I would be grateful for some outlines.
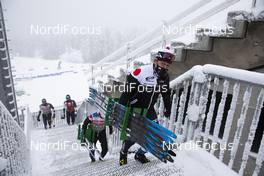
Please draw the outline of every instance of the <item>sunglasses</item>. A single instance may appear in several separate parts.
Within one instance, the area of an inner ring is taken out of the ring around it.
[[[171,61],[175,59],[173,58],[175,58],[173,54],[170,53],[158,52],[157,57],[158,58],[171,60]]]

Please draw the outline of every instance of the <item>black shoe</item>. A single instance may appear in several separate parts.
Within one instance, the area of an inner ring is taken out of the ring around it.
[[[120,152],[120,157],[119,162],[120,166],[126,165],[127,163],[127,154],[125,154],[122,152]]]
[[[47,127],[45,125],[44,129],[47,130]]]
[[[91,161],[92,163],[96,161],[95,159],[91,159]]]
[[[143,154],[135,154],[135,155],[134,159],[142,163],[143,164],[150,162],[150,160]]]
[[[51,128],[51,126],[48,127]]]

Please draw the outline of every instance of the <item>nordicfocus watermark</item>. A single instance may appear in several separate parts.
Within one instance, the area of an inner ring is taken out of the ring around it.
[[[179,144],[181,143],[170,143],[172,142],[166,143],[164,140],[163,143],[163,150],[167,150],[165,149],[172,150],[176,150],[174,149],[181,150],[197,150],[201,148],[203,148],[207,150],[213,150],[228,151],[232,151],[233,149],[233,143],[219,144],[215,142],[210,143],[206,142],[199,141],[187,143]]]
[[[165,35],[176,35],[183,36],[181,35],[191,34],[196,35],[194,34],[215,35],[232,35],[234,32],[234,28],[230,26],[218,27],[220,26],[213,26],[209,27],[201,25],[189,25],[185,26],[175,25],[163,25],[162,29],[162,33]],[[200,33],[198,32],[202,30],[204,32]]]
[[[123,84],[115,85],[107,85],[103,84],[98,87],[97,86],[97,91],[102,92],[122,92],[120,93],[127,92],[131,92],[135,90],[135,89],[140,93],[147,93],[158,92],[162,93],[163,92],[167,92],[168,87],[169,89],[168,85],[161,85],[157,86],[155,85],[151,86],[145,85],[139,85],[135,83],[125,84],[127,83],[121,83]]]
[[[95,150],[96,148],[91,144],[82,143],[82,144],[75,142],[69,141],[65,141],[59,140],[61,141],[54,142],[52,143],[48,142],[35,141],[31,141],[31,150],[40,151],[66,151],[70,150],[75,151],[79,151],[77,150],[83,151],[87,150],[87,147],[90,150]]]
[[[67,24],[48,25],[35,25],[31,24],[30,27],[30,34],[33,35],[101,35],[102,31],[102,27],[100,26],[90,25],[92,26],[79,26]]]

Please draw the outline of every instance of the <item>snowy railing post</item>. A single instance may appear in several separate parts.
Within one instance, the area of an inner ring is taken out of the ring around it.
[[[264,89],[262,89],[258,97],[257,103],[256,105],[256,109],[253,116],[253,120],[252,120],[250,129],[249,134],[249,136],[245,145],[245,148],[243,154],[242,163],[240,167],[239,174],[239,175],[243,175],[243,173],[246,167],[247,162],[252,145],[254,138],[257,127],[259,121],[261,110],[264,100]]]
[[[198,123],[199,123],[201,116],[201,112],[200,99],[202,91],[203,84],[206,82],[206,77],[199,67],[196,67],[198,68],[194,70],[194,75],[192,83],[192,86],[190,94],[189,103],[187,113],[186,122],[185,126],[187,127],[188,125],[188,131],[186,128],[187,135],[186,137],[187,141],[192,140],[194,137],[194,133]]]
[[[252,176],[258,176],[261,168],[262,166],[262,164],[264,160],[264,134],[263,132],[261,143],[259,150],[259,154],[257,155],[256,162],[256,166],[255,168]]]
[[[204,140],[206,143],[208,139],[210,134],[210,129],[212,121],[214,109],[216,102],[216,93],[219,83],[219,79],[220,78],[216,77],[215,76],[214,81],[213,91],[210,104],[209,109],[209,111],[207,115],[206,123],[205,132]]]
[[[223,86],[223,93],[221,99],[220,104],[218,108],[216,119],[215,126],[213,134],[214,141],[217,141],[220,131],[220,128],[223,118],[224,109],[225,105],[228,92],[229,86],[229,81],[225,80],[224,79]],[[213,153],[215,152],[214,148],[212,148],[210,152]]]
[[[237,102],[240,89],[240,84],[236,83],[235,83],[233,87],[233,97],[227,117],[225,129],[223,135],[223,137],[221,141],[220,145],[225,145],[227,144],[230,133],[231,128],[233,120],[233,117],[237,107]],[[219,158],[222,162],[223,161],[224,155],[224,150],[220,150]]]
[[[24,133],[25,133],[28,144],[30,144],[31,138],[32,120],[31,122],[32,116],[32,115],[28,107],[27,106],[26,111],[24,122]]]
[[[158,120],[161,125],[164,125],[165,124],[164,113],[164,102],[162,97],[158,98],[160,99],[159,103],[158,116]]]
[[[170,114],[169,129],[172,131],[174,131],[175,124],[176,118],[176,112],[177,108],[178,104],[177,106],[178,100],[176,92],[173,96],[172,103],[171,114]]]
[[[239,145],[239,143],[242,133],[245,120],[249,105],[249,103],[252,91],[252,87],[250,86],[248,86],[244,94],[243,100],[243,104],[240,116],[237,123],[237,127],[233,142],[233,149],[231,151],[231,158],[228,165],[229,165],[230,168],[232,168],[235,158]]]
[[[189,85],[189,81],[184,81],[183,85],[184,85],[183,91],[180,97],[180,100],[178,112],[178,116],[176,124],[176,131],[175,129],[176,134],[181,135],[182,135],[182,123],[184,115],[185,104],[186,102],[188,90]],[[181,138],[182,142],[184,141],[184,138]]]
[[[206,82],[202,85],[199,106],[199,113],[200,117],[198,122],[198,126],[195,132],[194,133],[194,140],[196,141],[200,141],[201,139],[201,134],[202,130],[203,122],[205,118],[206,106],[207,104],[209,91],[210,87],[210,83],[211,77],[207,78],[208,80],[208,82]]]

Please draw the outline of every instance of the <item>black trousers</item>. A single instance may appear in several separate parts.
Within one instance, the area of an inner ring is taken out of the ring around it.
[[[128,139],[123,141],[121,151],[122,152],[125,154],[128,153],[129,148],[135,144],[135,142],[130,140],[129,137]],[[157,116],[156,112],[155,112],[154,108],[153,108],[149,109],[149,110],[146,116],[151,120],[156,121],[157,121]],[[155,122],[157,123],[159,122]]]
[[[96,132],[95,135],[94,140],[92,142],[95,147],[97,142],[98,141],[98,139],[101,144],[101,156],[102,158],[106,155],[108,151],[108,147],[106,135],[106,131],[105,129],[99,132]],[[92,147],[91,152],[92,154],[90,154],[90,157],[92,160],[96,158],[92,157],[94,156],[95,152],[95,151]],[[93,154],[93,156],[91,155]]]
[[[48,124],[50,128],[51,126],[51,118],[52,114],[50,113],[46,114],[42,114],[44,126],[45,129],[47,129],[47,124]]]
[[[136,143],[134,141],[128,140],[124,140],[122,144],[122,146],[121,151],[125,154],[127,154],[130,147],[134,145]]]
[[[66,114],[67,124],[70,125],[71,121],[73,125],[75,121],[75,112],[73,111],[74,112],[70,112],[66,111]]]

